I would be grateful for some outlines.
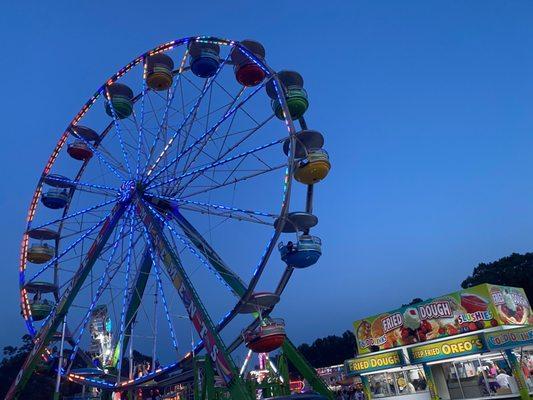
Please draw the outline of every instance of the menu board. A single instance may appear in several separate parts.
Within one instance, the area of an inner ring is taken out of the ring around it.
[[[502,325],[520,325],[533,324],[533,314],[524,291],[519,288],[483,284],[392,311],[363,319],[354,322],[354,327],[359,355],[427,341]]]

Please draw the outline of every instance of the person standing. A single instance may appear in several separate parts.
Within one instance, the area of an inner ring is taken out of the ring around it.
[[[496,377],[496,380],[500,387],[509,388],[510,390],[510,381],[511,377],[503,370],[500,369]]]

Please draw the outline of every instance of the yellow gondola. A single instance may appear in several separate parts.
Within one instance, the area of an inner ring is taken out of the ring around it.
[[[329,173],[331,166],[328,154],[324,149],[317,149],[315,150],[309,151],[307,157],[301,160],[297,161],[294,177],[297,181],[309,185],[317,183],[324,179]]]

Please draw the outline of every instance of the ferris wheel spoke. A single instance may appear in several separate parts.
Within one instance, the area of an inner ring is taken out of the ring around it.
[[[55,176],[47,176],[46,179],[47,182],[52,182],[65,184],[70,186],[79,187],[85,187],[95,189],[99,189],[113,192],[118,194],[119,190],[115,188],[103,185],[95,184],[91,183],[83,182],[79,180],[73,180],[62,178]]]
[[[184,166],[182,170],[182,174],[194,163],[199,155],[202,154],[205,147],[209,142],[213,135],[208,135],[209,130],[211,129],[207,128],[208,123],[206,119],[206,132],[201,136],[204,136],[206,140],[201,140],[195,154],[192,158],[192,161],[190,158],[192,154],[192,150],[188,153],[187,157],[184,163]],[[238,94],[227,107],[225,114],[228,113],[244,92],[245,88],[244,87],[240,89]],[[229,130],[233,122],[236,112],[231,117],[230,126],[229,124],[228,130]],[[174,176],[176,172],[177,162],[174,167]],[[213,133],[217,130],[215,129]]]
[[[61,240],[67,239],[73,237],[78,237],[80,232],[80,230],[79,225],[76,225],[76,223],[73,223],[74,227],[70,227],[66,225],[62,228],[68,233],[61,235]],[[106,244],[103,249],[101,254],[105,254],[105,253],[111,246],[107,244]],[[63,261],[69,261],[71,260],[63,258]],[[84,221],[88,224],[92,223],[94,222]]]
[[[64,250],[59,254],[53,258],[35,274],[32,278],[27,281],[30,283],[32,282],[46,270],[51,266],[52,266],[64,256],[70,252],[78,244],[88,237],[88,236],[108,219],[111,214],[111,212],[87,230],[77,239]]]
[[[173,218],[178,224],[187,237],[186,243],[185,238],[174,231],[174,233],[185,246],[206,265],[207,261],[209,264],[208,268],[217,275],[234,294],[239,298],[244,292],[246,287],[244,283],[236,273],[232,271],[208,242],[200,233],[183,215],[177,208],[171,206],[170,213]],[[199,257],[198,253],[187,243],[190,242],[204,257]]]
[[[219,66],[215,73],[212,77],[205,81],[204,86],[197,100],[193,106],[183,120],[179,127],[174,133],[170,139],[164,147],[162,151],[158,156],[153,165],[148,169],[147,173],[147,177],[149,177],[164,157],[183,128],[188,122],[191,116],[196,114],[197,110],[205,95],[216,79],[226,63],[229,57],[229,54],[225,59]],[[160,175],[166,168],[158,171],[152,179],[153,179]]]
[[[65,216],[37,226],[36,227],[32,227],[31,230],[43,228],[50,225],[60,222],[62,222],[81,215],[88,213],[116,202],[117,200],[118,199],[114,199],[107,201],[90,207],[85,209]]]
[[[235,101],[236,100],[235,98],[224,86],[217,82],[217,86],[223,90],[227,95]],[[242,107],[241,110],[244,114],[248,116],[251,120],[257,124],[259,124],[259,122],[254,118],[252,116],[249,112],[248,113],[244,107]]]
[[[253,215],[239,215],[234,212],[230,211],[213,211],[208,208],[204,208],[191,206],[181,206],[180,209],[205,215],[219,217],[227,219],[230,219],[242,222],[248,222],[268,226],[272,227],[273,223],[259,219]]]
[[[185,199],[215,190],[225,187],[229,185],[233,185],[251,179],[255,178],[261,175],[269,173],[287,167],[286,163],[281,165],[275,166],[268,170],[259,171],[239,178],[237,178],[215,186],[208,186],[203,189],[190,193],[184,193],[178,198]]]
[[[164,292],[160,269],[158,265],[157,257],[153,248],[152,249],[151,241],[148,234],[148,232],[145,227],[143,233],[149,249],[148,252],[150,256],[151,264],[154,268],[157,285],[161,294],[163,304],[166,318],[170,333],[173,346],[177,355],[179,354],[177,338],[175,332],[173,324],[171,319],[165,294]]]
[[[252,136],[269,122],[271,121],[274,116],[273,114],[266,119],[250,130],[246,130],[247,133],[234,144],[230,146],[222,153],[221,152],[224,146],[226,140],[229,135],[227,131],[226,135],[223,137],[224,141],[220,147],[220,150],[217,159],[214,161],[219,161],[221,158],[226,156]],[[176,193],[181,195],[185,189],[187,187],[192,184],[195,180],[202,176],[202,173],[196,173],[191,177],[187,183],[182,186],[181,190]],[[170,193],[174,195],[178,185],[174,185],[173,189]]]
[[[122,347],[126,348],[130,339],[132,329],[136,319],[139,307],[141,303],[151,270],[152,262],[148,250],[145,250],[136,273],[132,287],[131,296],[129,297],[125,320],[126,321]],[[113,354],[119,354],[118,342]],[[141,234],[137,240],[143,237]]]
[[[80,330],[75,340],[75,344],[69,360],[70,364],[68,370],[70,370],[75,358],[80,342],[89,319],[93,310],[107,287],[111,282],[116,273],[120,269],[121,263],[111,271],[111,265],[125,228],[127,224],[125,218],[120,229],[115,232],[115,239],[112,248],[112,252],[108,259],[104,272],[100,278],[99,284],[95,294],[85,315],[78,327],[74,331]],[[128,211],[133,213],[133,210]]]
[[[200,234],[177,212],[171,211],[175,220],[183,218],[182,223],[177,222],[181,228],[181,223],[186,224],[188,230],[186,233],[191,237],[185,237],[177,232],[166,220],[163,225],[172,233],[174,237],[178,239],[187,250],[192,254],[210,271],[216,276],[219,280],[234,296],[239,297],[239,293],[232,286],[243,284],[239,277],[229,269],[212,249],[207,242],[203,241]],[[151,211],[156,214],[162,222],[165,218],[154,209],[154,208],[147,204]],[[214,259],[209,260],[210,256]],[[194,248],[197,247],[199,251]]]
[[[218,122],[214,124],[212,128],[207,131],[196,140],[183,150],[168,164],[164,166],[152,177],[148,181],[148,186],[160,175],[169,168],[175,163],[179,161],[183,156],[193,149],[196,145],[202,141],[209,135],[213,134],[218,128],[221,124],[234,114],[237,110],[254,96],[258,92],[263,88],[266,83],[266,81],[259,85],[245,98],[235,106],[226,112]]]
[[[137,155],[136,167],[135,174],[135,179],[138,179],[140,171],[141,153],[141,147],[142,143],[143,133],[145,114],[144,107],[145,109],[145,99],[147,91],[146,79],[147,69],[147,65],[146,58],[144,58],[143,63],[143,69],[142,88],[141,93],[142,91],[141,104],[141,115],[140,124],[138,130]]]
[[[98,147],[103,156],[107,156],[108,160],[108,161],[112,167],[116,169],[119,172],[123,172],[121,173],[127,174],[127,171],[125,167],[120,161],[120,160],[116,158],[112,152],[106,149],[106,147],[102,144],[101,143]],[[101,159],[98,160],[101,162]]]
[[[89,148],[108,169],[123,182],[126,180],[117,170],[106,158],[99,149],[98,150],[96,146],[94,146],[87,140],[82,136],[80,135],[76,135],[76,137],[83,141]],[[102,147],[99,144],[98,148]]]
[[[105,98],[111,112],[114,123],[115,128],[119,141],[119,142],[125,163],[126,168],[130,177],[132,176],[131,169],[129,163],[129,158],[128,154],[125,149],[123,138],[119,121],[115,108],[112,101],[111,102],[111,97],[108,86],[106,86],[105,91]]]
[[[97,259],[107,263],[107,259],[103,257],[111,250],[113,252],[114,247],[124,239],[129,236],[129,232],[125,233],[121,232],[118,238],[111,243],[105,245]],[[60,266],[59,269],[66,272],[73,274],[73,276],[69,279],[65,280],[59,288],[61,290],[69,285],[74,277],[76,270],[69,270],[65,268]],[[117,271],[118,273],[121,267],[126,260],[126,256],[122,256],[119,260],[111,261],[110,260],[111,264],[116,264],[115,268],[119,268]],[[135,238],[134,247],[136,247],[141,237]],[[87,288],[91,284],[89,283],[79,289],[81,291]],[[69,260],[65,260],[65,262],[75,260],[80,258],[78,257],[73,257]]]
[[[147,187],[148,190],[162,186],[164,186],[174,182],[181,182],[181,180],[189,176],[196,174],[201,173],[210,169],[220,166],[247,156],[254,153],[268,148],[281,143],[285,140],[283,139],[279,139],[269,143],[244,152],[239,154],[198,168],[176,177],[168,179],[168,180],[151,185]],[[275,167],[269,169],[269,172],[275,168]]]
[[[149,97],[149,101],[158,125],[158,128],[154,136],[153,142],[148,151],[147,158],[144,168],[145,172],[146,171],[150,162],[151,158],[155,151],[156,146],[159,140],[159,136],[163,131],[163,127],[168,121],[168,115],[177,90],[176,88],[181,79],[181,73],[174,83],[170,90],[167,91],[166,103],[161,121],[157,121],[157,113],[155,110],[150,98]],[[155,92],[156,93],[159,95],[159,93]]]
[[[255,223],[269,226],[273,226],[273,222],[260,218],[260,217],[273,219],[277,218],[277,215],[258,211],[244,209],[222,205],[182,199],[158,195],[154,195],[153,198],[164,200],[170,203],[169,210],[179,209],[186,210],[210,216],[215,216],[225,218],[234,219],[240,221]],[[153,201],[156,205],[157,200]]]
[[[117,382],[120,382],[121,378],[122,354],[123,349],[122,347],[124,336],[125,331],[126,315],[126,309],[129,297],[131,293],[129,285],[131,265],[134,231],[133,224],[134,226],[134,217],[135,213],[132,211],[128,217],[129,221],[130,228],[129,235],[129,244],[127,248],[126,269],[126,274],[124,286],[122,308],[121,315],[119,336],[117,345],[118,349]],[[117,355],[115,353],[114,357]],[[115,362],[112,363],[115,365]]]

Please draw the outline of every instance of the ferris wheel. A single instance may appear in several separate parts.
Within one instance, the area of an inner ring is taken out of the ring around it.
[[[140,55],[107,80],[82,107],[61,136],[45,166],[31,201],[20,251],[19,279],[22,316],[35,345],[7,396],[15,399],[43,359],[58,357],[58,376],[86,385],[107,389],[132,387],[183,367],[184,362],[204,349],[212,359],[218,374],[236,398],[246,398],[232,353],[244,345],[252,352],[270,352],[280,347],[286,339],[284,320],[269,317],[294,271],[317,263],[322,251],[320,238],[311,234],[319,219],[313,214],[314,186],[328,175],[330,164],[322,133],[307,128],[304,115],[310,103],[301,74],[293,71],[275,71],[267,65],[264,46],[253,40],[236,41],[204,36],[173,40]],[[152,364],[144,374],[136,375],[132,365],[124,365],[135,349],[149,355]],[[182,340],[192,326],[191,342]],[[91,368],[79,369],[80,362]]]

